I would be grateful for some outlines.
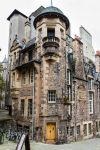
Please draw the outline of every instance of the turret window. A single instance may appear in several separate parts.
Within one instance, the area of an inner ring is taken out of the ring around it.
[[[42,37],[42,29],[41,27],[38,31],[38,37],[40,41]]]
[[[47,31],[47,36],[50,37],[55,37],[55,29],[51,28],[52,29],[48,28]]]
[[[61,38],[64,38],[64,30],[62,29],[60,29],[61,34]]]

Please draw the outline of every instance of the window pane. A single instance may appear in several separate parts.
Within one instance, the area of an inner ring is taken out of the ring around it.
[[[55,37],[55,29],[47,29],[47,36],[50,37]]]
[[[49,90],[48,93],[48,102],[55,102],[56,100],[56,90]]]
[[[32,99],[29,99],[28,102],[28,116],[32,115]]]
[[[92,128],[91,123],[88,124],[89,134],[93,133],[92,132]]]
[[[74,127],[71,127],[70,130],[70,136],[73,136],[74,134]]]
[[[78,125],[77,128],[77,135],[80,135],[80,125]]]
[[[87,135],[87,124],[84,124],[83,128],[83,132],[86,137]]]
[[[24,99],[21,100],[21,105],[20,110],[21,108],[21,114],[24,115]]]

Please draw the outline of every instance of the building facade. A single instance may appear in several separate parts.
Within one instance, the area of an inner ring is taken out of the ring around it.
[[[82,25],[80,28],[80,36],[81,40],[83,43],[83,52],[84,56],[90,59],[94,62],[95,62],[95,53],[92,43],[92,36]]]
[[[96,71],[96,72],[100,72],[100,50],[99,50],[97,51],[96,52],[95,59]]]
[[[5,85],[7,78],[7,73],[8,61],[6,57],[6,55],[4,59],[0,64],[1,66],[0,70],[1,68],[0,73],[2,78]],[[0,108],[4,108],[5,106],[5,86],[3,90],[4,91],[0,91],[2,94],[2,98],[1,96],[2,100],[0,100]],[[3,86],[3,85],[2,84],[2,86]]]
[[[31,18],[27,18],[24,26],[23,26],[25,34],[21,41],[16,35],[9,50],[10,58],[10,92],[12,103],[12,115],[18,127],[22,127],[27,128],[36,141],[41,141],[47,143],[65,142],[78,140],[92,137],[100,132],[100,79],[95,77],[95,65],[91,59],[84,57],[83,44],[79,37],[72,38],[70,34],[70,24],[69,19],[65,16],[61,10],[55,7],[51,6],[46,8],[40,7],[37,14],[33,20],[33,30],[30,24],[32,22]],[[35,30],[35,35],[32,36],[31,31]]]

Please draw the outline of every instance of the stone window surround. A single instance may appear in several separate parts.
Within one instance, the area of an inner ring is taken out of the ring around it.
[[[93,106],[94,96],[94,92],[89,91],[88,95],[88,99],[89,109],[89,114],[93,114]]]
[[[48,90],[48,95],[47,93],[48,99],[48,103],[56,103],[56,97],[57,99],[56,90]]]
[[[21,99],[20,105],[20,109],[21,115],[25,116],[24,115],[24,113],[25,105],[24,107],[25,103],[25,100],[23,99]]]
[[[28,116],[32,116],[32,99],[28,99]]]
[[[84,136],[87,136],[87,124],[83,124],[83,130]]]
[[[70,85],[71,85],[71,72],[68,68],[67,70],[67,84]]]
[[[88,91],[93,91],[94,89],[94,82],[93,78],[88,77]]]
[[[92,132],[92,131],[91,132],[91,134],[89,134],[89,124],[91,124],[91,129],[92,130],[94,130],[92,129],[93,123],[92,121],[87,121],[89,122],[83,122],[83,128],[86,123],[87,125],[87,135],[85,136],[84,134],[85,137],[89,137],[87,136],[94,134]]]
[[[77,136],[80,136],[81,132],[80,133],[81,128],[81,125],[77,125],[76,127],[77,131],[75,132],[77,132]]]

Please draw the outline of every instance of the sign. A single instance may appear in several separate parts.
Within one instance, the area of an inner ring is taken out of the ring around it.
[[[21,138],[16,148],[16,150],[22,150],[22,148],[25,142],[25,150],[30,150],[29,136],[28,134],[22,134]]]

